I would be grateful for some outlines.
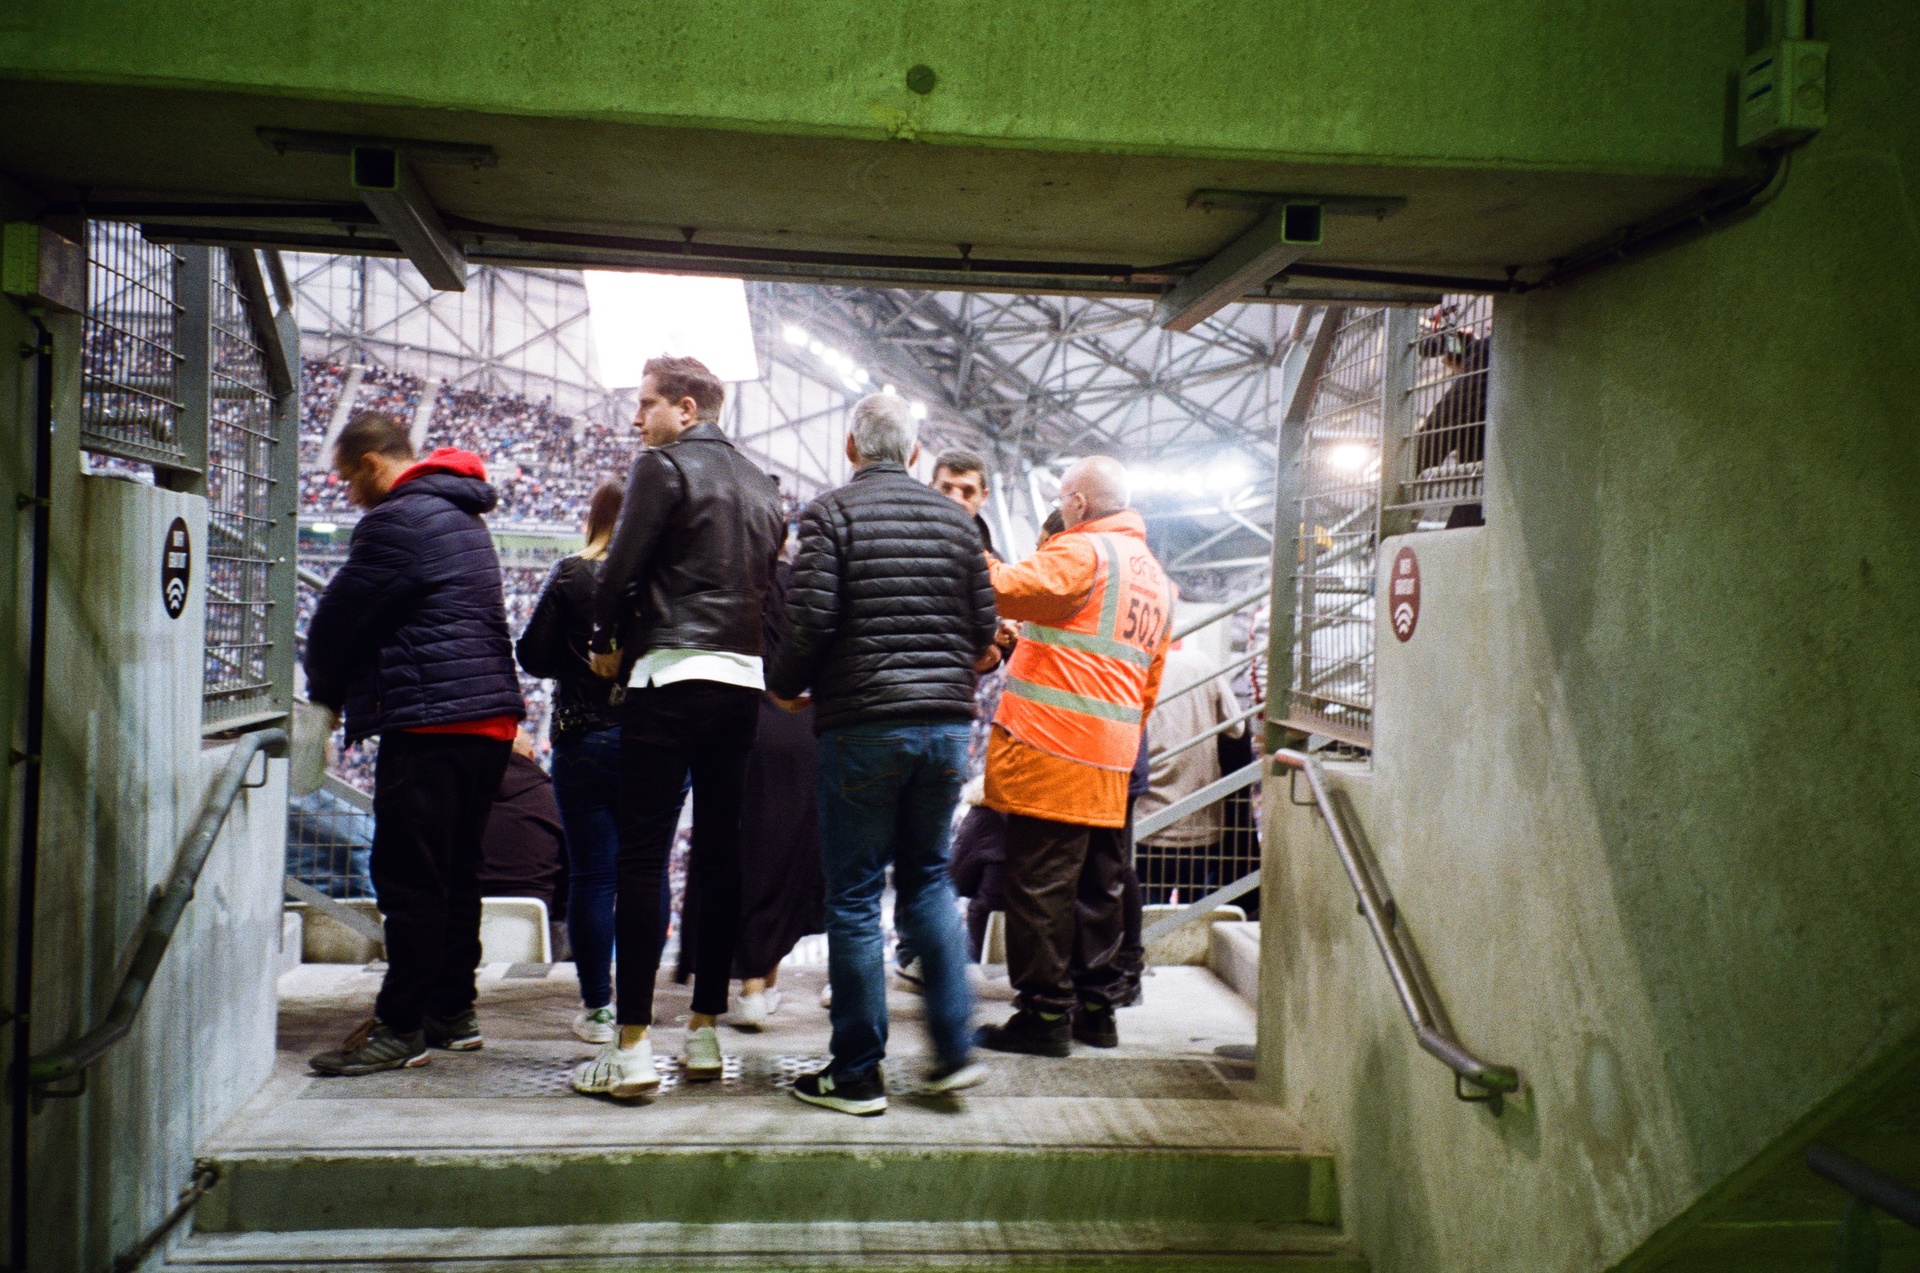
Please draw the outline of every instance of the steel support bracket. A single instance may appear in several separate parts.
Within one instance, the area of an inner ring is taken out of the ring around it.
[[[1259,287],[1322,241],[1323,209],[1319,203],[1289,202],[1278,206],[1171,289],[1155,306],[1154,322],[1169,330],[1188,331],[1227,305],[1243,298],[1250,290]]]
[[[349,158],[352,187],[433,289],[444,291],[464,291],[467,262],[464,251],[450,238],[440,216],[417,179],[404,153],[390,147],[354,146]]]

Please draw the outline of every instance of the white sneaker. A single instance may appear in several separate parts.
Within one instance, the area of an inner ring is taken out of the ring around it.
[[[710,1026],[687,1031],[684,1050],[685,1077],[691,1081],[710,1081],[722,1078],[723,1058],[715,1027]]]
[[[831,982],[824,985],[820,993],[819,1001],[821,1008],[830,1008],[833,1000],[833,992]]]
[[[616,1041],[618,1030],[615,1014],[611,1006],[604,1006],[596,1009],[584,1010],[574,1016],[571,1030],[580,1040],[592,1044],[606,1044]]]
[[[590,1060],[580,1063],[574,1070],[572,1082],[575,1090],[589,1094],[607,1094],[620,1099],[632,1099],[657,1091],[661,1082],[655,1066],[650,1040],[644,1039],[633,1048],[621,1049],[617,1042],[609,1042]]]
[[[773,1013],[778,1009],[781,999],[780,991],[776,989],[742,995],[735,1010],[731,1015],[733,1024],[738,1028],[756,1031],[764,1027]]]

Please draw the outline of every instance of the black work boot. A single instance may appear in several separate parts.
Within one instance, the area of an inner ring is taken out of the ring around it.
[[[416,1067],[428,1063],[429,1057],[423,1031],[398,1034],[377,1019],[369,1019],[354,1031],[338,1050],[318,1054],[309,1060],[311,1067],[320,1074],[335,1076],[359,1076],[387,1070]]]
[[[422,1025],[425,1042],[429,1047],[452,1051],[469,1051],[481,1049],[483,1042],[476,1013],[470,1009],[461,1013],[442,1017],[429,1014],[424,1017]]]
[[[979,1045],[990,1050],[1051,1057],[1065,1057],[1071,1054],[1071,1026],[1066,1014],[1055,1015],[1020,1009],[1003,1026],[986,1026],[981,1028],[978,1038]]]
[[[1119,1042],[1114,1010],[1111,1006],[1083,1002],[1073,1016],[1071,1033],[1073,1038],[1090,1046],[1102,1048],[1116,1048]]]

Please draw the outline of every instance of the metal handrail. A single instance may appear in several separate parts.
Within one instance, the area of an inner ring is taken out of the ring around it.
[[[1521,1077],[1513,1067],[1485,1061],[1468,1050],[1456,1036],[1409,935],[1399,921],[1398,909],[1369,849],[1350,828],[1327,783],[1321,760],[1310,754],[1284,749],[1272,753],[1273,762],[1303,772],[1354,890],[1361,915],[1365,916],[1420,1046],[1454,1071],[1456,1092],[1463,1100],[1486,1102],[1495,1114],[1500,1112],[1502,1095],[1518,1090]],[[1483,1090],[1472,1096],[1460,1086],[1463,1080]]]
[[[1179,640],[1221,620],[1268,596],[1271,592],[1271,582],[1227,602],[1215,610],[1174,630],[1168,640]]]
[[[1154,761],[1168,760],[1200,744],[1213,739],[1256,716],[1266,708],[1263,700],[1229,718],[1193,736],[1170,748],[1153,754]]]
[[[1173,691],[1161,694],[1156,698],[1156,707],[1207,685],[1222,676],[1230,676],[1247,666],[1267,652],[1263,649],[1256,649],[1220,668],[1210,671],[1201,677]]]
[[[1822,1177],[1840,1187],[1861,1203],[1880,1211],[1912,1227],[1920,1228],[1920,1191],[1852,1156],[1827,1146],[1815,1144],[1806,1149],[1804,1159],[1809,1168]]]
[[[1138,821],[1133,833],[1136,840],[1143,840],[1194,812],[1214,804],[1237,791],[1260,781],[1265,762],[1258,760],[1223,777]]]
[[[144,933],[104,1019],[81,1036],[31,1060],[29,1068],[30,1081],[38,1088],[82,1073],[129,1033],[214,846],[256,755],[270,747],[285,747],[289,736],[284,728],[272,728],[241,735],[210,789],[206,801],[180,851],[167,886],[149,904]]]

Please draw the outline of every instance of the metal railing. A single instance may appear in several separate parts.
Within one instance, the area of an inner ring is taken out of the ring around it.
[[[1263,765],[1257,762],[1234,771],[1162,809],[1138,819],[1133,828],[1136,868],[1141,870],[1143,887],[1161,887],[1185,891],[1190,881],[1199,886],[1257,860],[1257,846],[1249,853],[1235,852],[1229,845],[1255,836],[1252,822],[1223,826],[1218,854],[1188,860],[1189,850],[1156,846],[1143,843],[1156,833],[1259,782]],[[1258,867],[1151,925],[1143,936],[1148,942],[1157,939],[1258,888]],[[1271,583],[1259,585],[1176,627],[1169,639],[1180,639],[1228,619],[1271,596]],[[1239,673],[1266,653],[1258,647],[1197,679],[1158,695],[1157,706]],[[1212,741],[1264,711],[1265,703],[1260,702],[1154,756],[1156,763]],[[1145,876],[1150,865],[1172,875],[1158,886],[1150,886]]]
[[[129,1033],[194,891],[201,873],[241,789],[262,785],[245,781],[255,757],[268,749],[284,747],[289,740],[286,729],[272,728],[241,735],[212,785],[202,808],[179,853],[167,885],[150,903],[144,922],[144,932],[104,1019],[72,1041],[32,1059],[29,1069],[30,1081],[37,1088],[80,1075]]]
[[[1328,829],[1356,895],[1360,914],[1366,919],[1420,1047],[1454,1070],[1456,1095],[1464,1100],[1487,1103],[1494,1114],[1500,1113],[1503,1095],[1517,1090],[1521,1081],[1514,1067],[1487,1062],[1460,1043],[1409,934],[1401,923],[1397,906],[1374,858],[1329,787],[1321,761],[1314,755],[1283,749],[1272,754],[1272,761],[1305,774],[1316,806]],[[1468,1093],[1462,1083],[1472,1083],[1480,1092]]]
[[[1804,1160],[1811,1171],[1846,1191],[1851,1196],[1836,1235],[1835,1273],[1867,1273],[1880,1267],[1880,1241],[1874,1214],[1880,1211],[1914,1228],[1920,1228],[1920,1191],[1850,1155],[1827,1146],[1815,1144],[1805,1149]]]

